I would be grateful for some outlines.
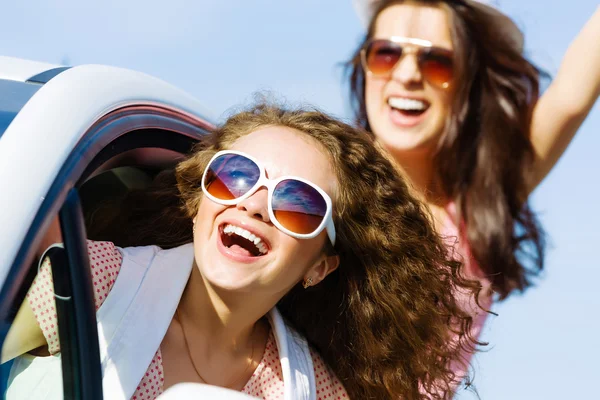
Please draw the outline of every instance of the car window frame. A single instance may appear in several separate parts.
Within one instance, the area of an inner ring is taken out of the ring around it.
[[[131,150],[143,148],[159,148],[186,154],[196,142],[214,128],[211,123],[171,108],[154,105],[132,105],[115,110],[105,115],[89,128],[71,152],[41,203],[12,264],[0,292],[0,347],[12,322],[37,272],[33,264],[36,250],[53,218],[58,214],[65,244],[63,257],[67,273],[61,273],[54,276],[55,285],[61,289],[61,295],[72,295],[72,304],[57,309],[64,324],[59,324],[59,333],[62,347],[63,341],[73,347],[67,357],[62,357],[64,397],[76,399],[102,399],[102,388],[98,337],[85,233],[85,229],[78,189],[98,168],[118,155]]]

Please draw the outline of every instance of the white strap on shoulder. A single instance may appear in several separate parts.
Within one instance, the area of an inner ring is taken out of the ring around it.
[[[51,249],[58,248],[64,249],[64,244],[62,243],[55,243],[51,245],[45,250],[44,251],[39,259],[38,264],[37,272],[38,276],[40,274],[40,270],[45,259],[47,255],[47,254]],[[57,299],[60,300],[67,301],[71,300],[71,296],[62,296],[58,294],[55,293],[53,288],[47,288],[47,290],[51,291],[53,296]]]
[[[305,338],[294,330],[293,328],[286,324],[281,314],[276,307],[270,311],[269,316],[270,323],[273,329],[278,349],[281,364],[284,383],[284,400],[316,400],[316,388],[314,367],[308,344]]]
[[[115,285],[98,313],[99,336],[103,338],[101,346],[101,357],[104,374],[103,379],[103,390],[105,398],[117,400],[127,400],[131,398],[160,345],[170,324],[191,272],[194,258],[193,245],[188,244],[169,250],[162,250],[152,247],[123,249],[123,264]]]

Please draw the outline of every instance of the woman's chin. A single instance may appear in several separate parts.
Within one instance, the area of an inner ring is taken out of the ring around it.
[[[392,137],[383,137],[379,139],[381,143],[387,151],[396,156],[405,155],[405,156],[416,155],[430,148],[426,144],[430,142],[417,133],[400,132],[392,134]],[[403,160],[397,160],[401,162]]]
[[[226,265],[219,263],[213,263],[210,268],[200,268],[200,273],[204,279],[211,287],[230,292],[244,292],[251,291],[257,287],[257,277],[255,271],[242,270],[231,265]]]
[[[400,128],[392,125],[383,127],[375,134],[377,139],[384,148],[392,154],[396,156],[416,156],[420,154],[428,154],[434,149],[440,135],[440,133],[434,131],[426,126],[417,126],[410,128]],[[398,161],[403,162],[400,158]]]

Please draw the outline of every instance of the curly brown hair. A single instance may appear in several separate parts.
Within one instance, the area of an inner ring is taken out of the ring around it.
[[[474,349],[475,342],[469,335],[472,317],[460,308],[453,292],[466,289],[478,293],[479,285],[464,279],[459,274],[460,263],[449,259],[446,248],[434,228],[426,206],[411,195],[406,182],[377,148],[372,138],[360,130],[338,121],[316,110],[288,109],[261,104],[233,116],[198,144],[191,155],[176,166],[174,174],[164,174],[155,189],[143,192],[129,204],[143,211],[124,215],[122,210],[129,208],[126,201],[120,205],[119,227],[127,226],[132,234],[119,239],[121,245],[156,244],[163,247],[171,247],[191,241],[191,220],[196,215],[201,197],[200,182],[205,166],[217,151],[228,148],[239,138],[265,126],[280,126],[294,129],[316,139],[330,158],[339,184],[333,203],[337,240],[333,250],[340,258],[340,267],[319,284],[306,290],[299,284],[279,302],[278,307],[284,316],[320,353],[354,399],[396,399],[449,398],[462,376],[456,376],[450,365],[463,361],[462,355]]]
[[[350,86],[350,97],[357,123],[371,133],[365,102],[365,76],[360,60],[360,51],[374,33],[378,14],[392,5],[407,3],[443,7],[449,14],[453,44],[457,85],[452,112],[448,116],[445,133],[441,136],[434,162],[435,170],[446,196],[456,204],[460,219],[465,222],[466,234],[473,256],[491,281],[495,291],[503,300],[514,291],[525,291],[543,268],[545,243],[544,233],[527,200],[533,182],[532,167],[535,157],[529,130],[534,107],[539,95],[539,78],[546,75],[522,55],[521,44],[503,32],[495,17],[474,1],[452,0],[380,0],[373,5],[374,12],[366,36],[346,65]]]

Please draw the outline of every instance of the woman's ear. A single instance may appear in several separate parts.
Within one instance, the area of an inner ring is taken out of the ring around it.
[[[338,268],[340,260],[338,255],[329,255],[323,254],[317,261],[306,273],[304,277],[304,287],[315,286],[328,276],[332,272]]]

